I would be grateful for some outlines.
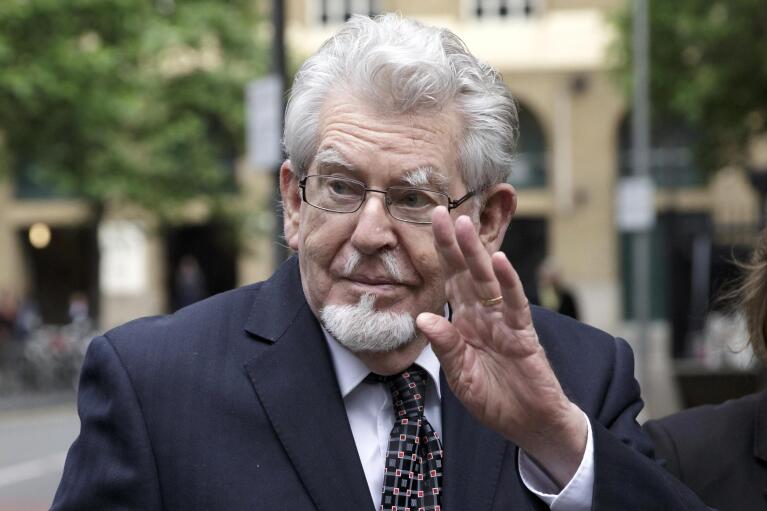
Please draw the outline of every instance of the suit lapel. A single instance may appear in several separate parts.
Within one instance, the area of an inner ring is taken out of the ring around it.
[[[303,296],[296,260],[286,262],[275,276],[264,284],[255,301],[253,310],[246,326],[247,331],[260,337],[264,347],[257,356],[248,361],[245,366],[260,401],[278,437],[317,508],[321,510],[347,509],[352,510],[373,509],[373,505],[348,421],[328,350],[317,322]]]
[[[495,496],[504,459],[507,455],[506,449],[514,448],[499,435],[478,423],[465,409],[450,389],[444,376],[441,371],[440,376],[440,386],[442,397],[442,413],[444,446],[444,488],[442,502],[444,509],[482,511],[490,510]]]

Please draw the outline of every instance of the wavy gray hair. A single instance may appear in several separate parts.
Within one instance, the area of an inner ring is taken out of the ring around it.
[[[313,55],[303,63],[295,78],[286,110],[284,137],[285,149],[298,177],[305,176],[318,148],[319,117],[325,100],[330,92],[342,90],[387,112],[402,113],[436,112],[448,105],[453,106],[463,120],[463,138],[459,151],[459,169],[467,187],[472,190],[480,190],[508,180],[515,154],[518,131],[517,109],[514,99],[498,72],[477,60],[468,50],[462,40],[447,29],[426,26],[395,14],[386,14],[372,19],[355,15]]]

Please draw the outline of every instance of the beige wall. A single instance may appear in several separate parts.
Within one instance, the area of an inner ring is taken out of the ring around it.
[[[462,6],[462,0],[420,0],[416,1],[410,0],[383,0],[383,5],[384,11],[388,11],[401,12],[413,17],[426,16],[435,16],[460,17]]]
[[[285,0],[286,20],[289,23],[298,23],[302,24],[306,23],[307,9],[307,0]]]
[[[443,16],[456,18],[461,16],[461,10],[463,6],[461,0],[419,0],[415,2],[412,0],[383,0],[383,11],[389,11],[400,12],[414,17],[425,16]]]
[[[626,0],[546,0],[546,3],[548,10],[572,10],[594,8],[607,11],[611,11],[622,7],[626,4]]]
[[[21,258],[21,252],[16,240],[15,226],[10,220],[13,207],[11,195],[11,188],[8,182],[0,181],[0,290],[8,290],[18,295],[24,292],[25,280],[23,272],[23,262]]]

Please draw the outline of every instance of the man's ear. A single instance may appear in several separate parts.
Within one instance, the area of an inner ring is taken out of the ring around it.
[[[297,175],[294,174],[290,160],[285,160],[280,168],[280,188],[283,208],[284,236],[289,246],[292,250],[297,251],[298,247],[301,198]]]
[[[484,207],[480,213],[479,224],[479,238],[490,254],[498,251],[504,238],[508,226],[516,210],[517,204],[517,193],[513,186],[504,183],[496,185],[486,192]]]

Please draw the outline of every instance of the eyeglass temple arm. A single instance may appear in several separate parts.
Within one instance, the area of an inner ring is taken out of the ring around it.
[[[448,204],[448,210],[451,210],[456,208],[473,196],[476,195],[476,191],[471,191],[462,197],[457,200],[453,201],[454,200],[450,200]]]

